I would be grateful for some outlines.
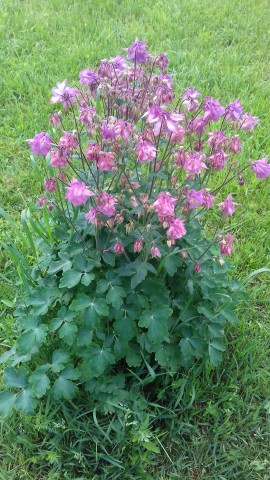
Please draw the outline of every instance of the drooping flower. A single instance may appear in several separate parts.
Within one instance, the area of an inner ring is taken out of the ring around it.
[[[151,254],[153,258],[158,257],[156,258],[161,258],[161,253],[158,247],[154,246],[152,247],[151,248]]]
[[[233,247],[232,244],[234,240],[233,234],[229,233],[222,237],[222,238],[220,241],[220,253],[227,256],[231,256],[232,251]]]
[[[267,178],[270,174],[270,165],[268,162],[268,157],[265,157],[260,160],[258,160],[253,163],[252,164],[251,168],[252,170],[255,174],[258,179],[263,179]]]
[[[147,42],[139,41],[141,40],[136,39],[130,46],[127,50],[128,52],[128,60],[134,63],[145,63],[148,56],[149,55],[146,49]]]
[[[214,152],[218,151],[222,149],[226,146],[228,142],[228,138],[225,136],[224,132],[220,131],[214,131],[212,132],[208,132],[208,134],[209,138],[207,142],[209,146],[212,150]]]
[[[139,253],[142,249],[143,247],[143,243],[142,239],[136,239],[134,242],[134,247],[133,245],[134,251],[135,253]]]
[[[236,136],[234,137],[229,138],[229,145],[228,147],[230,152],[236,154],[240,152],[241,150],[241,143],[239,137]]]
[[[66,132],[64,132],[64,136],[61,137],[59,141],[59,145],[69,150],[75,150],[78,146],[79,145],[78,141],[74,135],[70,133]]]
[[[98,159],[101,148],[100,147],[97,143],[93,142],[92,142],[88,144],[85,154],[85,156],[88,160],[93,161],[97,161]]]
[[[80,84],[83,85],[87,85],[88,87],[92,87],[96,85],[98,81],[98,76],[94,71],[89,68],[88,68],[84,70],[82,70],[79,74]]]
[[[259,118],[255,117],[248,113],[247,113],[243,115],[243,116],[240,120],[240,128],[247,131],[252,131],[256,125],[260,122]]]
[[[194,132],[198,134],[199,135],[203,135],[203,132],[204,134],[206,128],[207,122],[204,117],[198,117],[189,123],[188,127],[191,132]]]
[[[156,155],[156,148],[150,143],[141,139],[140,139],[137,146],[138,150],[138,161],[142,163],[149,162],[150,162],[155,159]]]
[[[58,168],[65,167],[68,165],[69,153],[70,152],[66,149],[62,147],[60,147],[60,148],[51,152],[51,158],[50,163],[54,168]]]
[[[130,122],[122,120],[123,119],[118,119],[115,124],[115,128],[116,134],[122,137],[124,141],[129,141],[132,130],[132,126],[130,123]]]
[[[224,154],[226,153],[222,150],[214,154],[209,157],[209,161],[211,164],[212,168],[216,170],[220,170],[224,167],[229,156],[228,154]]]
[[[122,254],[124,251],[124,245],[121,243],[123,242],[117,241],[114,246],[114,252],[118,254]]]
[[[177,200],[170,195],[170,193],[166,192],[162,192],[160,193],[159,193],[156,200],[153,204],[154,209],[158,215],[160,221],[165,221],[163,220],[167,217],[172,217],[174,214],[174,204],[175,204]]]
[[[212,208],[213,206],[213,202],[216,198],[215,196],[211,195],[209,191],[204,190],[203,193],[203,197],[204,201],[203,206],[207,208]]]
[[[200,273],[201,271],[201,266],[199,262],[195,262],[194,265],[193,269],[195,273]]]
[[[98,157],[97,166],[100,171],[111,171],[115,169],[116,167],[116,165],[114,161],[114,154],[111,152],[103,152],[101,150]]]
[[[155,59],[155,66],[157,66],[162,70],[166,70],[169,64],[169,62],[166,54],[164,53],[160,53]]]
[[[51,177],[53,178],[49,178],[45,181],[44,186],[44,187],[47,191],[51,192],[55,191],[57,187],[57,183],[55,179],[55,178]]]
[[[146,114],[148,123],[153,123],[154,125],[153,131],[155,136],[160,134],[161,130],[165,132],[170,134],[177,131],[178,126],[177,122],[182,120],[184,117],[180,114],[171,113],[164,110],[166,108],[163,106],[155,105],[149,108]]]
[[[81,182],[74,178],[73,177],[67,190],[67,192],[65,198],[75,206],[82,205],[86,203],[88,198],[94,195],[89,189],[84,182]]]
[[[169,227],[167,231],[167,236],[174,240],[178,239],[182,237],[186,234],[186,230],[184,224],[184,220],[181,219],[177,217],[174,218],[169,221]]]
[[[110,123],[106,121],[103,120],[101,127],[100,125],[100,130],[102,134],[102,138],[105,140],[112,139],[116,138],[117,133],[116,132],[114,123]]]
[[[114,70],[118,73],[122,72],[126,70],[128,66],[124,57],[122,57],[119,53],[116,57],[112,58],[108,61],[108,63],[113,65]]]
[[[97,219],[98,211],[94,208],[90,206],[89,209],[88,213],[86,214],[84,218],[90,223],[96,225],[97,225]]]
[[[235,211],[235,205],[238,205],[238,203],[232,201],[232,196],[233,195],[229,194],[226,199],[222,202],[218,204],[223,215],[228,216],[232,216]]]
[[[29,144],[34,155],[40,155],[45,157],[49,152],[51,148],[52,142],[52,141],[49,135],[45,132],[42,132],[34,136],[32,139],[28,140],[28,144]]]
[[[207,122],[214,121],[218,121],[220,117],[222,117],[225,113],[225,108],[221,105],[217,99],[212,99],[214,98],[208,96],[204,98],[203,107],[203,108],[205,112],[203,117]]]
[[[98,207],[97,210],[107,216],[110,217],[114,215],[116,211],[115,206],[115,200],[114,196],[104,191],[97,196],[96,201]]]
[[[55,127],[59,127],[61,125],[61,121],[60,116],[58,113],[54,112],[55,113],[50,114],[49,121],[50,125],[51,125]]]
[[[76,100],[76,96],[78,95],[79,91],[78,89],[67,86],[67,80],[62,81],[64,82],[58,82],[55,87],[52,88],[52,94],[53,94],[50,100],[50,103],[54,104],[58,103],[62,103],[65,109],[67,110],[70,104],[74,103]]]
[[[193,209],[204,205],[205,200],[204,199],[204,189],[196,191],[197,190],[191,189],[190,189],[187,194],[186,196],[187,204],[189,209]]]
[[[183,166],[186,160],[187,156],[185,150],[178,150],[180,151],[176,151],[174,155],[174,165],[177,166]]]
[[[205,159],[205,155],[197,154],[192,154],[194,155],[187,156],[185,160],[183,165],[183,169],[193,175],[201,173],[202,169],[207,169],[207,167],[203,161]]]
[[[178,125],[176,131],[175,131],[172,133],[170,138],[171,142],[179,143],[183,141],[185,132],[184,126],[183,128],[181,125]]]
[[[243,108],[241,104],[240,103],[240,99],[237,99],[237,100],[227,105],[226,110],[225,120],[228,120],[235,121],[240,118],[243,113]]]
[[[195,111],[197,111],[199,106],[199,102],[198,99],[201,95],[197,90],[192,88],[193,87],[190,87],[186,89],[182,96],[183,100],[183,104],[186,108],[188,112]]]

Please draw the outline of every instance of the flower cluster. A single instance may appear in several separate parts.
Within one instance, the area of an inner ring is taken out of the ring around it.
[[[266,157],[253,161],[245,159],[240,136],[252,131],[260,120],[245,112],[239,98],[223,106],[218,99],[203,95],[191,86],[178,96],[173,87],[173,76],[168,73],[169,62],[165,53],[153,56],[147,51],[147,43],[137,39],[125,50],[125,54],[101,61],[97,69],[86,68],[79,73],[80,88],[69,86],[66,80],[58,83],[52,90],[51,104],[63,105],[64,112],[55,112],[50,115],[51,133],[41,132],[28,142],[34,155],[45,156],[56,172],[55,176],[45,180],[44,187],[47,197],[43,195],[39,205],[50,203],[50,209],[55,205],[65,216],[71,207],[80,207],[85,221],[85,228],[90,225],[97,231],[107,230],[109,239],[105,249],[118,255],[129,254],[126,250],[126,238],[132,234],[134,238],[132,254],[143,255],[143,259],[161,257],[176,245],[181,248],[181,239],[187,235],[189,222],[201,212],[213,209],[221,216],[233,216],[237,204],[230,193],[225,199],[222,194],[222,187],[237,178],[240,185],[244,183],[243,172],[249,168],[259,180],[270,176],[270,165]],[[214,239],[220,249],[220,254],[230,256],[233,248],[233,237],[231,232],[221,238],[218,230]],[[224,170],[224,179],[217,185],[210,180],[213,174]],[[186,248],[185,254],[194,261],[194,271],[200,273],[199,263]],[[59,141],[54,140],[59,133]]]

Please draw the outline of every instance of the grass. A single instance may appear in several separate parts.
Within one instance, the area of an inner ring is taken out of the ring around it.
[[[41,187],[32,169],[26,139],[47,128],[48,123],[50,88],[65,78],[75,82],[79,71],[89,65],[95,66],[100,59],[115,55],[136,38],[147,39],[152,52],[167,51],[180,90],[190,85],[221,100],[222,104],[240,97],[245,109],[262,119],[253,136],[247,139],[244,154],[247,158],[259,159],[270,152],[270,69],[270,21],[268,0],[183,0],[144,1],[112,0],[43,0],[1,0],[0,5],[0,76],[2,85],[0,91],[0,169],[1,205],[18,221],[20,212],[39,192]],[[268,480],[270,476],[269,431],[270,396],[269,367],[269,303],[270,279],[267,273],[254,278],[249,287],[252,303],[241,310],[241,324],[229,331],[230,349],[220,370],[199,375],[192,371],[179,406],[180,414],[161,429],[162,454],[152,458],[148,470],[153,479],[167,480],[178,478],[185,480]],[[108,454],[125,462],[122,449],[131,442],[128,431],[114,450],[100,434],[92,441],[97,453],[82,443],[94,421],[74,417],[71,431],[63,429],[55,417],[46,418],[46,410],[42,409],[36,419],[15,421],[3,426],[0,441],[0,479],[43,480],[117,478],[147,478],[136,472],[128,461],[124,470],[103,459],[104,447]],[[239,278],[245,278],[251,271],[270,265],[269,214],[269,182],[260,182],[248,175],[244,187],[232,186],[241,204],[230,224],[238,241],[234,260]],[[12,318],[4,308],[0,333],[3,343],[12,333]],[[11,287],[0,277],[1,298],[12,297]],[[4,221],[0,220],[1,240],[10,238],[10,231]],[[1,276],[10,269],[5,255],[0,254]],[[76,438],[75,429],[81,430],[81,438]],[[68,418],[76,414],[72,410],[67,413]]]

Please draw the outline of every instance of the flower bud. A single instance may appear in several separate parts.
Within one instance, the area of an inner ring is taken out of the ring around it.
[[[122,243],[118,241],[117,241],[114,246],[114,252],[117,254],[122,254],[124,251],[124,247]]]
[[[199,262],[195,262],[194,267],[194,272],[196,273],[200,273],[201,271],[201,266]]]

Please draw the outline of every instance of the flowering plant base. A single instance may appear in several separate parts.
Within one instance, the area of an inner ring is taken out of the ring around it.
[[[251,115],[244,114],[239,99],[224,107],[215,98],[203,97],[191,87],[178,97],[174,92],[166,55],[149,56],[145,42],[135,41],[127,50],[127,58],[120,56],[102,61],[98,69],[79,72],[80,88],[68,86],[65,80],[52,89],[51,104],[61,103],[64,111],[52,113],[50,118],[51,132],[37,134],[29,143],[34,154],[43,157],[41,161],[48,176],[44,184],[44,192],[38,202],[40,213],[34,221],[30,214],[24,216],[24,229],[31,244],[35,260],[30,267],[25,260],[17,264],[21,282],[21,296],[15,312],[18,337],[12,349],[1,357],[8,363],[4,373],[5,391],[0,393],[0,408],[6,415],[15,409],[28,413],[32,412],[40,398],[49,397],[55,400],[70,400],[79,395],[88,395],[90,406],[105,412],[117,410],[143,396],[144,379],[149,375],[153,381],[165,375],[173,376],[196,362],[219,364],[226,347],[224,330],[227,322],[236,323],[235,306],[243,296],[238,283],[231,280],[232,269],[228,259],[233,249],[233,234],[219,231],[219,221],[211,235],[204,230],[203,215],[213,213],[215,219],[233,215],[237,205],[232,196],[222,197],[222,188],[234,180],[244,184],[244,171],[250,167],[260,180],[270,175],[270,167],[266,158],[252,162],[243,161],[240,133],[250,132],[259,121]],[[223,169],[224,179],[211,191],[208,180]],[[151,394],[155,398],[159,392],[153,388]],[[159,380],[155,388],[162,388]]]

